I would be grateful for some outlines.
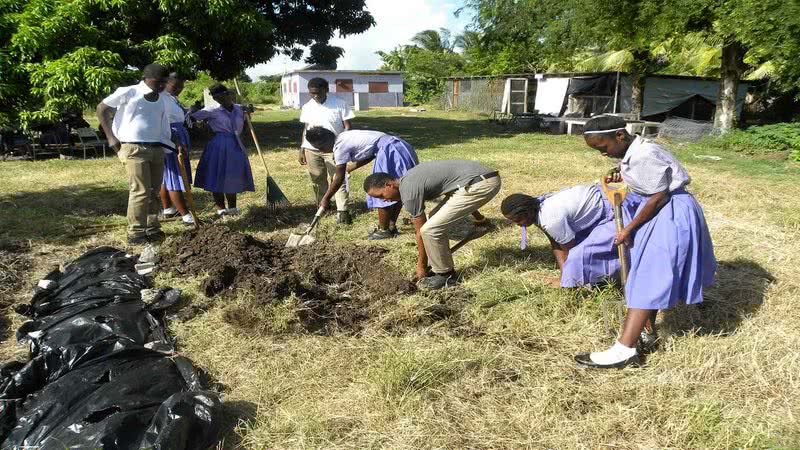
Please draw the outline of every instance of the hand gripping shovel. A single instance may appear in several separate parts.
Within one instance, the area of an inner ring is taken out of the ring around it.
[[[296,234],[294,233],[290,235],[285,247],[296,247],[305,245],[309,245],[315,242],[316,239],[311,235],[311,233],[318,223],[325,210],[324,208],[320,207],[314,217],[309,227],[304,234]]]
[[[614,215],[614,219],[617,233],[621,232],[624,227],[622,211],[622,205],[627,193],[627,187],[625,186],[613,189],[608,186],[605,177],[601,177],[601,188],[611,205]],[[617,245],[618,254],[620,263],[620,277],[623,289],[623,297],[628,274],[628,264],[626,243],[622,242]],[[611,329],[607,310],[604,303],[604,317],[607,329]],[[617,310],[621,321],[623,317],[622,311],[623,305],[619,302]]]

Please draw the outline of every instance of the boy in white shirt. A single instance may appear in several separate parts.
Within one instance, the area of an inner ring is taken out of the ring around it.
[[[338,136],[341,132],[350,129],[350,120],[355,116],[347,103],[335,96],[328,96],[329,88],[328,82],[321,78],[312,78],[308,84],[308,89],[311,99],[302,107],[300,121],[305,124],[298,159],[301,165],[306,165],[318,205],[329,188],[329,178],[332,179],[336,171],[336,167],[331,153],[323,153],[309,143],[305,136],[306,130],[315,127],[324,127]],[[348,193],[343,185],[334,196],[337,206],[337,223],[346,224],[351,224],[352,220],[348,208]]]
[[[118,157],[126,167],[129,186],[129,195],[127,215],[128,223],[128,244],[143,244],[149,241],[161,241],[164,236],[158,221],[160,202],[159,196],[164,168],[164,152],[173,149],[183,152],[183,146],[174,144],[167,111],[167,98],[161,94],[165,87],[168,76],[168,69],[158,64],[150,64],[143,69],[143,79],[139,84],[119,88],[98,104],[96,112],[101,125],[108,139],[110,146],[117,150]]]

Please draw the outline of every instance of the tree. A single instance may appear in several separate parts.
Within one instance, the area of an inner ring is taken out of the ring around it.
[[[6,84],[6,73],[18,73],[22,82],[16,85],[30,101],[15,106],[23,123],[54,119],[64,108],[84,108],[91,105],[121,83],[134,81],[139,70],[148,63],[157,61],[189,73],[206,70],[216,79],[230,79],[247,67],[267,61],[280,52],[299,60],[303,55],[302,46],[312,47],[308,61],[331,64],[342,50],[327,46],[334,33],[345,36],[363,32],[374,24],[373,18],[365,9],[365,0],[312,1],[300,2],[293,0],[229,0],[218,2],[189,0],[0,0],[0,34],[6,35],[0,43],[0,71]]]

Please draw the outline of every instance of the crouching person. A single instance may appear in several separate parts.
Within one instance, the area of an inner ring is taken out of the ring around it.
[[[364,190],[370,196],[389,201],[400,201],[406,210],[413,218],[418,250],[415,278],[422,289],[439,289],[454,285],[457,281],[452,254],[449,246],[448,227],[469,214],[481,219],[478,209],[490,201],[500,191],[501,181],[498,172],[474,161],[460,160],[443,160],[422,163],[411,169],[400,179],[383,172],[372,173],[364,182]],[[433,214],[428,218],[425,212],[425,202],[442,196],[446,197],[435,209]],[[428,271],[429,264],[432,272]]]

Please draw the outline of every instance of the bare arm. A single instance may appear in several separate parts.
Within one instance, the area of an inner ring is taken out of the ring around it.
[[[327,210],[330,205],[330,200],[341,187],[344,183],[346,172],[346,164],[336,165],[336,171],[332,180],[329,185],[328,189],[324,195],[321,201],[319,206],[323,207]]]
[[[571,241],[565,244],[561,244],[552,239],[550,236],[548,236],[554,256],[558,265],[560,271],[563,272],[563,268],[570,251],[576,245],[574,240]]]
[[[112,125],[113,117],[116,109],[109,106],[102,102],[97,105],[96,112],[100,125],[105,133],[110,146],[119,151],[120,143],[117,137],[113,134]]]
[[[413,219],[414,223],[418,254],[416,268],[415,279],[420,279],[425,277],[427,273],[428,260],[424,245],[424,242],[421,235],[421,229],[426,222],[426,215],[423,213]]]
[[[302,165],[306,165],[305,150],[302,146],[302,142],[304,141],[307,128],[307,124],[305,124],[301,136],[301,145],[299,149],[298,160],[298,162]]]
[[[617,234],[616,244],[623,242],[630,244],[630,235],[642,225],[652,219],[669,200],[670,195],[668,190],[666,190],[650,196],[642,209],[623,230],[622,232]]]
[[[374,156],[367,159],[355,162],[347,168],[347,172],[350,173],[353,171],[358,169],[368,164],[373,161],[375,158]]]
[[[343,123],[345,132],[351,129],[351,121],[349,120],[344,120]]]

